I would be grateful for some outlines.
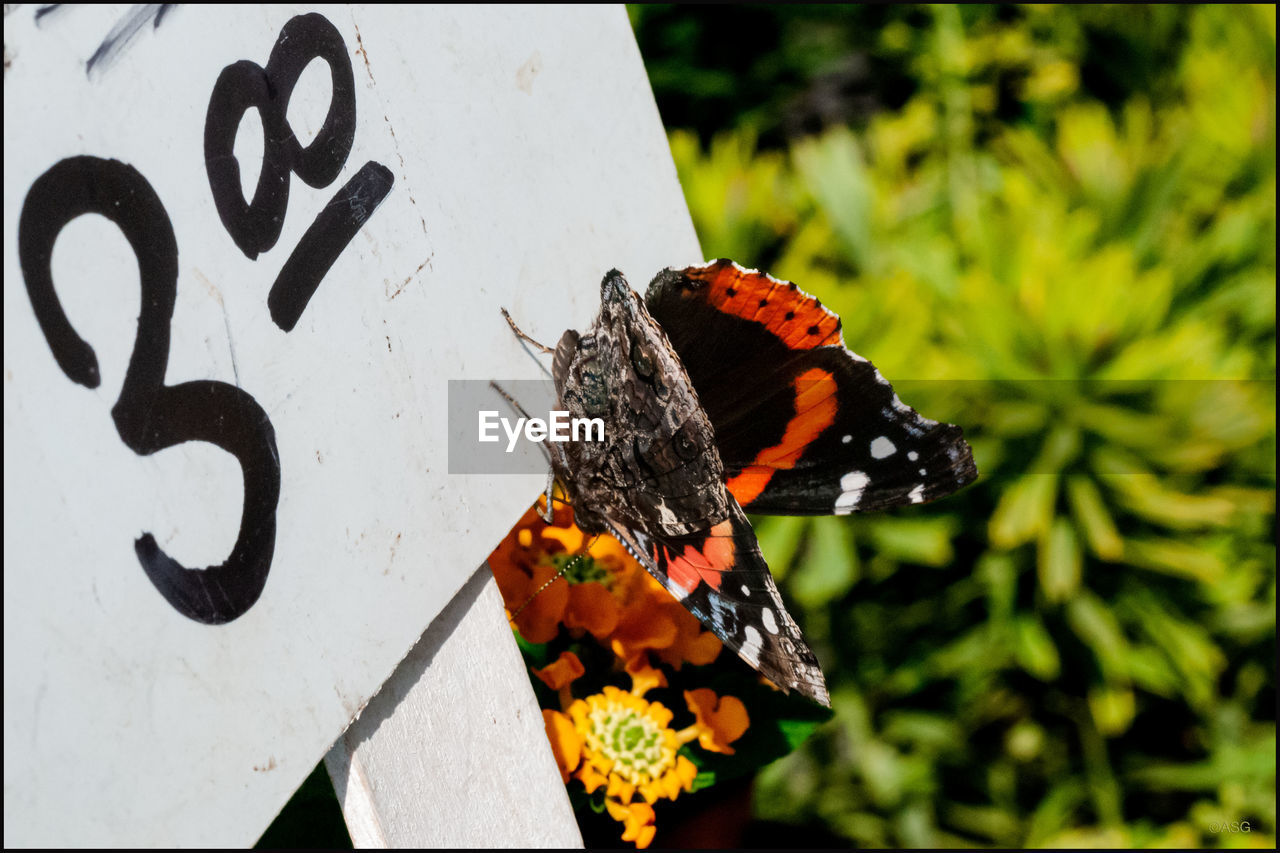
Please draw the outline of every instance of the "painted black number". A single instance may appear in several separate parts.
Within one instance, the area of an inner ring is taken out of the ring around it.
[[[272,424],[254,398],[235,386],[215,381],[192,381],[173,386],[164,385],[178,273],[178,247],[168,214],[150,184],[136,169],[114,160],[80,156],[62,160],[37,179],[28,193],[21,212],[18,233],[20,263],[32,307],[57,363],[70,379],[92,389],[100,384],[100,374],[94,349],[75,332],[61,306],[52,281],[51,260],[55,241],[65,225],[82,214],[97,213],[116,223],[128,241],[138,261],[142,298],[135,343],[120,394],[111,414],[124,445],[143,456],[189,441],[210,442],[236,457],[243,471],[244,499],[239,535],[226,562],[200,570],[188,569],[166,555],[149,532],[135,540],[135,551],[144,571],[165,599],[183,615],[206,624],[224,624],[243,614],[260,598],[273,557],[281,471]]]
[[[274,247],[280,235],[288,203],[291,173],[315,188],[327,187],[338,177],[352,149],[356,122],[354,78],[350,58],[340,33],[324,16],[314,13],[294,17],[282,29],[265,68],[245,59],[224,67],[215,85],[207,110],[204,142],[207,171],[212,194],[222,223],[237,246],[251,260]],[[268,305],[274,322],[285,331],[292,330],[331,265],[390,190],[395,179],[386,167],[370,160],[339,190],[301,239],[282,268],[269,292]],[[286,117],[290,99],[302,71],[315,58],[323,59],[331,71],[332,99],[322,127],[310,145],[301,147]],[[252,201],[244,200],[240,180],[240,165],[232,152],[241,119],[250,108],[257,108],[262,123],[264,143],[258,180]]]

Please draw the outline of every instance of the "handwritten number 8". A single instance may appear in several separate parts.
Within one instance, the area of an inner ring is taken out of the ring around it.
[[[236,457],[243,472],[244,500],[239,535],[225,563],[200,570],[189,570],[167,555],[149,532],[135,540],[135,552],[147,576],[165,599],[183,615],[206,624],[224,624],[244,614],[258,599],[266,583],[274,549],[280,470],[274,431],[266,414],[251,395],[227,383],[202,380],[171,386],[164,385],[178,274],[178,248],[170,219],[154,189],[136,169],[114,160],[81,155],[60,161],[33,183],[21,211],[18,233],[20,263],[34,312],[59,366],[71,380],[93,389],[101,382],[95,351],[72,328],[53,287],[51,264],[54,245],[64,226],[82,214],[98,213],[116,224],[128,241],[138,261],[142,298],[134,348],[112,416],[124,445],[143,456],[189,441],[210,442]]]
[[[245,59],[224,67],[214,87],[207,112],[204,144],[208,177],[220,219],[237,246],[250,260],[274,247],[280,235],[288,200],[291,172],[316,189],[327,186],[336,179],[352,149],[355,130],[355,98],[352,66],[339,32],[326,19],[315,13],[292,18],[282,29],[265,68]],[[332,96],[326,119],[311,145],[302,148],[286,116],[295,85],[306,66],[317,57],[325,60],[331,72]],[[233,153],[238,127],[246,111],[257,107],[262,122],[264,146],[259,177],[253,199],[246,203],[241,191],[240,166]]]
[[[206,115],[204,146],[209,185],[222,223],[237,246],[251,261],[272,248],[280,236],[288,203],[291,173],[315,188],[327,187],[338,177],[352,149],[357,118],[352,65],[339,31],[321,15],[313,13],[292,18],[282,29],[265,68],[245,59],[224,67],[214,87]],[[285,331],[291,330],[338,256],[390,190],[395,178],[383,165],[369,161],[338,192],[303,235],[282,268],[267,298],[272,319]],[[325,121],[310,146],[301,146],[287,118],[289,102],[302,71],[315,58],[324,59],[330,70],[333,91]],[[241,119],[250,108],[257,108],[263,125],[263,155],[257,184],[252,201],[244,200],[234,145]]]

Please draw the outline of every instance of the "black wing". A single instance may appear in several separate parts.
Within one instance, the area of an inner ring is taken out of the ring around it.
[[[841,514],[927,501],[950,494],[976,479],[977,471],[960,427],[928,420],[901,401],[873,364],[844,347],[839,317],[791,283],[721,260],[702,266],[662,271],[649,286],[645,302],[676,350],[713,425],[729,490],[748,511],[775,514]]]

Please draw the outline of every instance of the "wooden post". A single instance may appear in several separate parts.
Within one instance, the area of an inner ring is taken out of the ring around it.
[[[434,622],[369,705],[324,759],[342,805],[352,840],[357,847],[468,847],[507,844],[523,847],[578,847],[582,840],[552,756],[546,749],[542,718],[504,612],[501,597],[487,565],[482,566]]]
[[[516,342],[498,310],[507,306],[529,330],[548,337],[590,321],[602,272],[616,266],[642,281],[664,266],[698,260],[697,245],[638,51],[622,7],[358,6],[6,6],[4,10],[5,845],[240,846],[251,844],[339,737],[328,761],[361,844],[571,845],[579,838],[493,583],[475,570],[543,488],[540,474],[450,476],[446,420],[448,380],[541,378],[544,369]]]

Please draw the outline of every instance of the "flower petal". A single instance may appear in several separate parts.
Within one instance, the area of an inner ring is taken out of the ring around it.
[[[622,802],[630,802],[636,790],[636,786],[615,774],[609,775],[608,785],[606,791],[606,797],[614,798]]]
[[[669,647],[657,650],[660,659],[678,669],[686,662],[695,665],[705,665],[715,660],[722,648],[722,641],[712,632],[704,629],[699,619],[681,605],[672,600],[668,614],[677,627],[677,635],[675,640]]]
[[[621,837],[623,841],[633,841],[638,849],[646,848],[651,842],[656,831],[654,824],[655,816],[653,808],[646,803],[624,803],[606,799],[606,807],[611,817],[624,824],[624,830]]]
[[[616,628],[619,620],[620,610],[617,600],[603,584],[595,582],[571,584],[569,591],[569,597],[564,617],[564,624],[569,628],[584,628],[596,637],[602,639],[608,637]]]
[[[559,524],[544,527],[541,532],[542,540],[550,540],[560,543],[561,549],[567,554],[576,554],[581,550],[586,536],[572,522],[572,515],[567,515],[570,520],[566,527]],[[557,521],[561,520],[560,514],[558,513]]]
[[[634,602],[626,607],[611,638],[611,646],[620,659],[627,660],[648,649],[660,649],[668,647],[676,640],[678,633],[676,624],[663,609],[646,606],[652,599],[646,598],[644,604],[638,606]]]
[[[526,641],[537,644],[548,642],[558,634],[560,622],[569,599],[569,584],[561,578],[557,579],[558,568],[549,564],[535,566],[525,601],[515,606],[518,612],[513,621]]]
[[[634,696],[641,697],[650,689],[667,686],[668,682],[663,672],[650,666],[647,654],[640,653],[628,660],[625,666],[626,671],[631,678],[632,684],[631,692]]]
[[[608,777],[598,771],[595,767],[588,763],[584,763],[575,774],[583,784],[587,794],[594,793],[599,787],[608,783]]]
[[[541,669],[532,669],[533,673],[549,687],[554,690],[558,690],[568,685],[585,673],[585,668],[576,654],[570,651],[563,651],[555,661]]]
[[[685,691],[684,695],[689,708],[696,718],[696,724],[692,727],[696,732],[700,746],[709,751],[732,755],[734,751],[728,744],[740,738],[749,726],[749,718],[744,704],[738,698],[731,696],[718,697],[710,688],[699,688],[692,691]]]
[[[564,782],[568,783],[570,772],[577,767],[581,759],[582,741],[570,719],[560,712],[552,710],[543,710],[544,726]]]

